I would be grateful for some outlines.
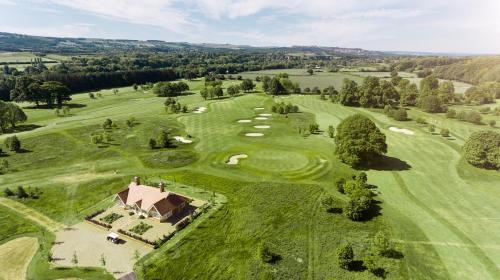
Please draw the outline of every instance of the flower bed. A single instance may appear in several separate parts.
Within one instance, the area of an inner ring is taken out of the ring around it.
[[[116,213],[112,213],[110,214],[109,214],[104,217],[100,218],[100,220],[109,224],[110,224],[124,216]]]
[[[140,222],[139,224],[135,226],[130,229],[129,230],[129,231],[139,235],[142,235],[151,228],[154,227],[143,222]]]

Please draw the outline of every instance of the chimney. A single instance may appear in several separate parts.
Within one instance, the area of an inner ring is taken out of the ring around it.
[[[160,192],[164,192],[165,190],[165,188],[164,190],[165,186],[164,182],[160,182],[159,184]]]
[[[133,182],[137,185],[140,185],[140,177],[136,176],[133,178]]]

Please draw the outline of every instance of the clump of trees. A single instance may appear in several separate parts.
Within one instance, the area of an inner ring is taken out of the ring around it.
[[[343,82],[337,101],[342,104],[348,106],[359,106],[367,108],[381,108],[388,104],[394,103],[400,100],[400,96],[398,92],[391,82],[377,78],[379,77],[368,76],[363,81],[362,85],[360,87],[355,81],[345,78]]]
[[[404,121],[408,120],[407,110],[403,108],[394,109],[392,106],[388,105],[387,104],[384,108],[384,113],[388,116],[398,121]]]
[[[188,112],[188,108],[186,105],[182,105],[180,102],[175,99],[171,97],[168,97],[164,103],[166,112],[169,113],[176,114],[182,112],[182,113],[186,113]]]
[[[23,110],[20,107],[13,103],[0,101],[0,134],[6,131],[10,128],[15,128],[18,123],[22,123],[26,121],[27,117]]]
[[[41,193],[42,193],[40,189],[36,187],[37,188],[32,188],[30,187],[29,186],[27,190],[22,186],[18,186],[15,192],[11,190],[8,187],[4,189],[4,195],[7,197],[11,197],[15,196],[19,199],[25,199],[29,198],[34,199],[38,199]]]
[[[216,86],[212,86],[204,87],[200,92],[201,96],[206,100],[207,99],[212,99],[215,97],[219,98],[223,96],[223,90],[221,86],[219,85],[214,85]]]
[[[16,78],[15,86],[11,91],[10,96],[11,100],[18,102],[26,102],[35,103],[38,107],[40,103],[45,103],[48,107],[52,107],[55,103],[59,108],[64,103],[71,100],[69,88],[60,82],[56,81],[42,81],[41,79],[26,75]]]
[[[275,113],[283,114],[294,113],[298,113],[299,111],[299,107],[296,105],[292,105],[291,103],[287,103],[282,102],[278,103],[275,103],[271,108],[272,112]]]
[[[156,138],[150,138],[148,142],[148,146],[152,149],[163,148],[171,148],[175,147],[170,136],[168,129],[163,129]]]
[[[471,164],[477,167],[482,168],[489,169],[500,170],[500,133],[493,131],[479,131],[472,134],[466,142],[463,147],[464,155],[466,160]]]
[[[335,152],[342,161],[352,166],[356,166],[362,163],[368,163],[387,152],[386,136],[376,127],[375,123],[366,117],[360,114],[355,114],[343,120],[337,127],[337,132],[334,139],[336,145]]]
[[[244,92],[248,92],[252,91],[255,87],[255,85],[251,79],[244,79],[239,86]]]
[[[156,83],[153,87],[153,93],[158,96],[163,97],[173,97],[181,95],[185,91],[189,90],[189,86],[184,82],[180,81],[178,82],[162,82]]]
[[[301,93],[301,90],[299,84],[290,80],[288,74],[284,73],[280,73],[273,77],[265,76],[261,77],[263,90],[268,94],[273,95],[284,95],[294,93]]]

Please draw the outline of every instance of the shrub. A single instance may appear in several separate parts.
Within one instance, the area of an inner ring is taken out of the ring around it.
[[[448,129],[443,129],[445,128],[441,129],[440,134],[444,137],[449,137],[450,135],[450,133]]]
[[[7,137],[4,142],[4,143],[7,148],[11,151],[18,152],[21,150],[21,143],[19,139],[14,135],[15,136]]]
[[[151,138],[150,138],[148,142],[148,147],[149,145],[150,149],[155,149],[157,145],[157,143],[155,139]]]
[[[345,192],[344,185],[345,187],[346,180],[343,178],[337,178],[335,181],[335,185],[337,190],[341,193],[344,193]]]
[[[427,124],[427,121],[424,119],[419,117],[419,118],[416,119],[416,122],[419,124]]]
[[[339,266],[340,267],[344,269],[349,270],[351,269],[353,263],[354,253],[352,247],[348,244],[343,246],[342,246],[337,249],[337,259]]]
[[[6,197],[10,197],[15,195],[13,191],[11,191],[8,187],[4,189],[4,194]]]
[[[463,147],[465,158],[469,163],[477,167],[488,169],[493,169],[500,170],[500,133],[493,131],[479,131],[472,134],[466,142]]]
[[[480,124],[482,119],[482,117],[480,113],[476,111],[469,111],[466,115],[465,120],[468,122],[476,124]]]
[[[381,256],[387,256],[392,249],[393,251],[393,246],[389,238],[386,233],[385,233],[381,231],[377,232],[373,239],[371,241],[371,247],[373,251],[377,254]]]
[[[455,110],[453,109],[448,109],[446,113],[446,117],[449,118],[455,118],[457,114]]]
[[[496,121],[494,120],[490,120],[489,123],[490,128],[491,127],[495,127],[496,125]]]
[[[394,111],[393,116],[394,119],[398,121],[406,121],[407,119],[407,112],[404,108],[400,108],[400,109]]]
[[[272,264],[275,263],[281,259],[281,256],[275,252],[272,251],[269,244],[264,243],[264,244],[261,245],[259,254],[261,259],[263,262]]]

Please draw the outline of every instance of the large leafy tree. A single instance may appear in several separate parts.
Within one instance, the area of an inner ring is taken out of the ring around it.
[[[343,80],[343,83],[341,88],[339,97],[338,101],[343,105],[352,106],[357,104],[359,96],[358,98],[359,91],[357,83],[354,81],[347,78]]]
[[[71,100],[69,88],[63,84],[59,82],[55,81],[47,81],[40,85],[41,92],[43,97],[42,98],[46,104],[50,107],[55,103],[60,107],[65,102]]]
[[[386,137],[376,126],[370,119],[360,114],[355,114],[343,120],[337,127],[337,133],[334,138],[336,146],[335,151],[336,153],[342,161],[352,166],[359,165],[363,163],[368,163],[377,157],[387,152]]]
[[[479,131],[472,134],[466,142],[463,147],[465,158],[469,163],[477,167],[488,169],[493,169],[500,170],[500,133],[493,131]]]

